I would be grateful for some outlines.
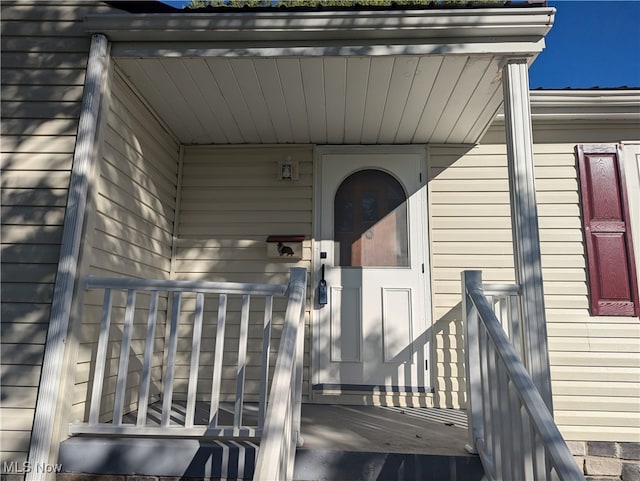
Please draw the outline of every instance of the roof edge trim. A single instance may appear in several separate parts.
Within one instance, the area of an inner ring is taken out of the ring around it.
[[[597,89],[576,91],[557,90],[531,91],[530,98],[532,117],[533,121],[600,120],[629,120],[640,122],[640,89],[618,90]],[[505,116],[501,113],[497,116],[496,121],[503,121]]]
[[[413,39],[428,43],[430,39],[466,43],[468,39],[477,42],[482,39],[495,43],[497,38],[522,38],[524,42],[537,41],[543,38],[553,25],[555,10],[552,6],[522,9],[487,9],[360,11],[294,12],[247,12],[175,14],[115,14],[93,15],[85,17],[85,26],[88,33],[102,33],[115,42],[138,41],[254,41],[258,32],[261,41],[276,40],[314,39],[318,41],[344,39],[380,39],[386,42],[391,38],[399,41]]]

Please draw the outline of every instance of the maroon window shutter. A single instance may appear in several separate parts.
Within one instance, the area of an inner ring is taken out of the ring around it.
[[[625,182],[620,149],[614,145],[579,145],[576,147],[579,178],[579,185],[582,210],[582,219],[586,250],[591,314],[595,316],[640,316],[637,282]]]

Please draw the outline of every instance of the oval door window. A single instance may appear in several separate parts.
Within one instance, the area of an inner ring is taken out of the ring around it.
[[[345,267],[409,267],[408,248],[407,197],[401,184],[391,175],[380,170],[368,169],[353,173],[343,181],[337,190],[334,202],[334,239],[338,256],[337,265]]]

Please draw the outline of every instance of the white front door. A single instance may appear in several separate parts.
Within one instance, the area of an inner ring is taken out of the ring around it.
[[[327,305],[316,305],[315,385],[337,387],[353,390],[420,391],[427,383],[427,367],[430,323],[426,310],[428,270],[426,255],[426,197],[423,177],[425,158],[423,153],[393,153],[373,150],[367,153],[321,153],[319,157],[318,215],[316,261],[316,282],[320,283],[323,270],[327,294]]]

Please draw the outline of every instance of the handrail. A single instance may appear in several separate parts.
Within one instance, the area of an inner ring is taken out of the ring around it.
[[[463,301],[463,313],[465,317],[467,388],[470,437],[469,449],[478,452],[481,458],[487,478],[491,481],[549,481],[559,479],[563,481],[584,481],[584,477],[574,460],[553,418],[485,295],[480,271],[464,271],[462,275]]]
[[[270,481],[279,480],[286,481],[292,479],[296,445],[301,443],[300,430],[300,409],[302,385],[302,371],[304,328],[304,318],[306,295],[306,268],[293,268],[291,274],[291,280],[288,291],[288,302],[285,318],[285,324],[281,339],[269,397],[268,410],[254,474],[254,481]]]
[[[268,284],[91,277],[86,279],[86,290],[103,289],[104,293],[88,418],[87,422],[73,422],[69,429],[70,435],[81,434],[133,436],[244,438],[260,439],[272,409],[267,406],[267,394],[274,297],[284,297],[288,300],[280,352],[289,344],[290,323],[297,327],[300,322],[300,312],[304,313],[304,291],[300,294],[301,284],[306,289],[306,268],[292,268],[289,284]],[[235,383],[235,404],[229,411],[233,417],[232,423],[222,421],[222,404],[223,362],[225,354],[225,329],[232,315],[237,317],[239,332],[237,338],[237,372]],[[247,349],[250,328],[262,330],[262,355],[259,369],[260,387],[257,421],[253,423],[243,419],[248,361]],[[175,396],[179,340],[188,365],[180,366],[183,386],[177,392],[185,406],[185,416],[180,422],[172,418],[173,400]],[[135,367],[139,382],[132,386],[129,362],[132,347],[136,341],[135,331],[144,336],[141,324],[146,318],[146,333],[143,354],[136,354],[142,365]],[[212,310],[218,310],[208,331],[215,332],[215,347],[210,345],[206,365],[202,361],[205,344],[201,341],[205,316],[205,304]],[[196,401],[206,395],[197,389],[202,380],[211,385],[209,416],[207,420],[196,420]],[[161,317],[167,312],[163,376],[153,385],[153,372],[157,377],[159,357],[164,353],[153,350],[158,337],[165,337]],[[252,319],[257,299],[263,298],[263,320]],[[160,399],[162,406],[151,413],[150,404]],[[137,408],[135,421],[127,413],[133,406]],[[108,401],[112,404],[103,412],[101,405]],[[206,380],[202,378],[202,368],[209,373]],[[298,392],[295,398],[299,405],[300,396]],[[279,356],[275,367],[282,363]]]
[[[126,278],[88,276],[86,280],[86,289],[111,289],[145,291],[197,292],[234,294],[265,295],[284,296],[288,286],[284,284],[269,284],[249,283],[169,280]]]

